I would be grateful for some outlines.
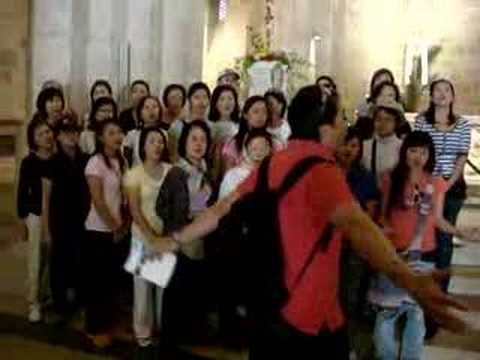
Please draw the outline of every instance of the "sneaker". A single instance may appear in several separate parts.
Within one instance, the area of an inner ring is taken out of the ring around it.
[[[41,321],[42,316],[41,315],[41,311],[40,306],[36,304],[31,304],[33,305],[30,305],[28,318],[29,322],[34,323]]]

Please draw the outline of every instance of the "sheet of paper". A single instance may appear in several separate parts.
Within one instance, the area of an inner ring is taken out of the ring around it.
[[[156,257],[152,259],[146,260],[142,266],[141,265],[140,276],[146,280],[155,284],[160,287],[165,288],[167,287],[173,275],[176,266],[177,258],[176,254],[170,253],[165,253],[160,257]]]

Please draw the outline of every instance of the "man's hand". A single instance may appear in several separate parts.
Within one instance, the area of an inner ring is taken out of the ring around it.
[[[467,325],[459,316],[454,314],[453,310],[459,310],[464,311],[468,310],[466,306],[443,292],[437,284],[443,278],[449,274],[445,272],[436,270],[430,273],[417,274],[407,281],[407,289],[427,314],[431,317],[442,327],[456,333],[465,333],[467,329]]]
[[[480,241],[480,228],[476,227],[466,227],[464,228],[460,228],[459,231],[460,239],[462,240],[475,242]]]
[[[175,252],[179,250],[180,245],[176,242],[174,240],[171,236],[163,236],[161,237],[156,237],[152,245],[155,252],[161,255],[162,254],[168,252]]]

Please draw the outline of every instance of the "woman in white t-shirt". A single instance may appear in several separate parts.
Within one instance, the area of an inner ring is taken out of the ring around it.
[[[90,158],[85,170],[91,197],[91,203],[90,210],[85,223],[86,231],[86,242],[85,255],[88,282],[85,289],[86,301],[86,332],[97,347],[104,347],[110,345],[115,312],[115,292],[118,280],[122,273],[121,268],[120,250],[117,245],[117,240],[123,236],[126,228],[122,210],[123,201],[121,188],[122,176],[125,166],[125,162],[121,154],[121,147],[123,140],[123,131],[115,120],[107,120],[102,122],[97,131],[97,143],[95,155]]]
[[[245,145],[246,151],[246,156],[240,165],[231,169],[226,173],[221,185],[219,195],[220,199],[225,197],[232,193],[250,174],[254,169],[258,167],[265,158],[271,154],[273,146],[272,138],[271,134],[263,129],[253,129],[247,136]]]
[[[157,128],[149,128],[141,131],[139,139],[139,158],[141,162],[128,171],[125,176],[124,183],[128,199],[129,207],[133,218],[132,229],[132,239],[130,255],[125,267],[128,271],[131,267],[134,273],[134,268],[139,266],[143,260],[156,256],[150,247],[155,240],[162,235],[165,229],[164,220],[156,213],[156,204],[158,195],[172,167],[168,162],[167,142],[167,135],[164,130]],[[164,289],[144,279],[138,275],[134,274],[134,295],[133,326],[138,345],[142,347],[150,346],[154,340],[155,332],[159,332],[162,321],[162,313]]]

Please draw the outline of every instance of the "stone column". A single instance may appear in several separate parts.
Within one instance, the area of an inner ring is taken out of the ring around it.
[[[35,104],[36,97],[40,91],[42,83],[51,79],[55,79],[65,86],[66,93],[69,94],[69,86],[71,78],[72,36],[73,29],[72,22],[72,0],[36,0],[32,2],[31,21],[31,30],[32,34],[31,51],[32,62],[31,71],[31,80],[32,92],[31,103]]]
[[[162,21],[161,30],[162,48],[161,61],[162,87],[172,82],[178,82],[187,85],[194,81],[202,80],[202,71],[204,48],[204,43],[206,12],[206,0],[193,1],[187,0],[162,0]]]

